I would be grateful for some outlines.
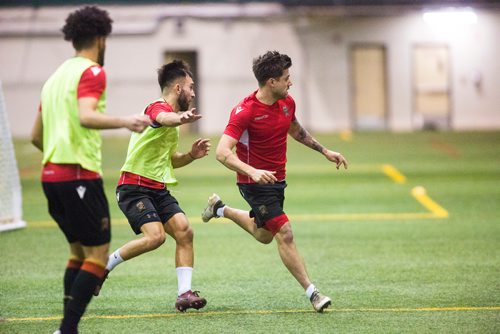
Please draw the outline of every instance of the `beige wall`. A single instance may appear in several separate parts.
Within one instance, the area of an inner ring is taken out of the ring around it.
[[[199,110],[204,116],[198,129],[205,134],[221,133],[231,108],[242,98],[257,88],[251,69],[252,58],[266,51],[275,49],[290,55],[293,60],[291,93],[298,104],[298,119],[312,131],[336,131],[351,128],[350,74],[349,47],[352,43],[382,42],[387,48],[389,128],[395,131],[406,131],[414,129],[412,83],[412,46],[418,43],[440,42],[449,45],[452,69],[452,128],[457,129],[500,129],[500,62],[496,59],[500,49],[500,12],[478,11],[478,23],[454,36],[439,36],[423,22],[420,11],[373,17],[354,17],[302,16],[288,13],[280,6],[249,5],[245,6],[233,5],[215,8],[216,15],[228,17],[209,18],[211,7],[187,6],[173,8],[166,6],[134,7],[106,7],[115,21],[114,32],[107,45],[106,68],[108,79],[108,113],[118,115],[140,112],[148,102],[158,97],[159,91],[156,81],[156,70],[161,64],[166,50],[197,50],[198,57]],[[35,13],[30,9],[0,9],[0,73],[12,131],[15,136],[29,136],[43,82],[62,61],[73,54],[71,46],[58,32],[72,7],[62,8],[44,8],[36,12],[35,18],[28,19]],[[474,82],[479,73],[483,84],[478,88]],[[31,33],[18,35],[23,30]]]

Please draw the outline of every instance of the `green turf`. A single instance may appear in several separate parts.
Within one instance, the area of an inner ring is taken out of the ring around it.
[[[234,175],[214,160],[214,155],[177,171],[180,183],[173,192],[192,221],[195,234],[195,269],[193,286],[210,301],[203,310],[177,314],[173,307],[177,287],[171,238],[159,249],[119,266],[110,276],[100,296],[93,299],[80,326],[81,333],[418,333],[499,333],[500,327],[500,132],[475,132],[463,133],[425,132],[412,134],[354,133],[351,141],[343,141],[335,134],[318,136],[322,144],[344,153],[351,165],[348,171],[338,171],[317,153],[290,141],[286,199],[285,208],[292,220],[297,245],[306,262],[311,277],[320,289],[334,299],[331,308],[323,315],[314,313],[302,290],[280,262],[275,244],[261,245],[232,223],[200,224],[199,215],[208,195],[215,190],[232,206],[246,207],[234,184]],[[15,145],[23,185],[24,215],[29,225],[28,229],[0,233],[0,333],[50,333],[57,328],[62,306],[62,275],[67,258],[67,246],[61,232],[51,224],[39,182],[39,162],[41,155],[24,140],[16,140]],[[105,138],[104,157],[106,189],[113,217],[112,250],[134,237],[114,201],[114,188],[127,145],[123,138]],[[430,213],[410,194],[414,186],[424,186],[430,198],[449,212],[449,218],[404,218],[404,214]],[[397,184],[382,172],[382,164],[390,164],[407,177],[406,184]],[[184,138],[180,149],[185,149],[193,138]],[[376,218],[379,213],[388,214],[384,220]]]

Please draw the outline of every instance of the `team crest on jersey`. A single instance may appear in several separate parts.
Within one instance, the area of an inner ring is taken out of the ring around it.
[[[269,213],[267,208],[266,205],[262,205],[258,207],[259,213],[263,216],[267,215]]]
[[[143,202],[142,201],[138,201],[140,202],[136,203],[136,208],[137,208],[139,212],[141,212],[145,210],[145,206]]]
[[[82,199],[83,201],[84,194],[85,196],[86,188],[86,187],[80,185],[80,186],[77,187],[76,190],[81,200]]]
[[[287,106],[284,106],[283,109],[283,111],[286,117],[290,116],[289,115],[288,109]]]
[[[105,217],[101,219],[101,230],[103,231],[108,230],[110,229],[110,225],[109,218]]]

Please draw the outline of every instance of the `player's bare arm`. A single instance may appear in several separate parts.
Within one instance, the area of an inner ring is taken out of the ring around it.
[[[216,151],[216,159],[229,169],[248,176],[252,178],[253,181],[260,184],[275,183],[277,180],[275,176],[276,171],[270,171],[253,168],[253,167],[241,161],[233,151],[238,141],[230,136],[223,134],[218,144]]]
[[[37,148],[41,151],[43,152],[43,125],[41,112],[38,112],[32,129],[31,136],[31,143]]]
[[[174,127],[183,124],[192,123],[202,118],[202,116],[197,113],[196,108],[191,109],[186,111],[177,112],[179,113],[173,112],[160,112],[156,118],[157,122],[164,126],[170,127]]]
[[[208,155],[211,147],[210,139],[204,139],[198,138],[192,145],[191,150],[186,153],[176,152],[172,157],[172,164],[174,168],[179,168],[191,163],[195,160],[202,158]]]
[[[295,119],[291,124],[288,132],[294,139],[308,147],[317,151],[321,153],[330,161],[335,163],[338,170],[342,164],[346,170],[348,168],[348,164],[347,160],[343,157],[341,153],[329,150],[323,146],[313,137],[310,134],[306,129],[302,127],[300,123]]]
[[[98,100],[92,97],[84,97],[77,100],[78,101],[80,124],[84,127],[92,129],[107,129],[126,128],[134,132],[142,132],[151,123],[148,117],[144,115],[132,115],[124,117],[119,117],[111,116],[97,112],[96,113]]]

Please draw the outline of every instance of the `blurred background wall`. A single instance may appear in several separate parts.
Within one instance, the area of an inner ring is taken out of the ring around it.
[[[105,66],[107,74],[108,113],[114,115],[138,113],[151,101],[160,96],[155,69],[173,58],[182,58],[190,62],[194,70],[197,95],[197,108],[205,117],[190,130],[204,134],[221,134],[233,106],[257,87],[251,68],[253,58],[269,50],[277,50],[290,56],[293,61],[291,94],[296,100],[299,121],[312,131],[372,130],[411,131],[425,129],[475,130],[500,129],[500,38],[500,7],[492,1],[473,2],[464,8],[463,3],[427,1],[420,5],[402,1],[378,1],[355,3],[330,1],[308,2],[231,2],[167,4],[102,4],[114,21],[113,32],[107,43]],[[68,14],[80,5],[15,6],[4,3],[0,8],[0,74],[13,135],[17,137],[29,136],[38,105],[41,86],[59,64],[74,53],[70,43],[63,40],[61,29]]]

